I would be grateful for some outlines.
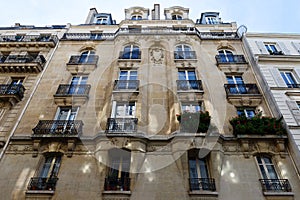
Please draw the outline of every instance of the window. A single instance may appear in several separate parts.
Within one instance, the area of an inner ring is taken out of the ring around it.
[[[73,131],[75,127],[74,128],[74,123],[73,123],[76,117],[78,111],[78,107],[58,107],[58,109],[54,120],[50,130],[51,134],[68,134],[68,133]]]
[[[131,20],[142,20],[142,16],[140,15],[132,15]]]
[[[78,107],[59,107],[56,114],[55,119],[56,120],[63,120],[67,121],[71,120],[75,120],[78,110]]]
[[[23,83],[24,78],[14,77],[11,78],[11,83],[9,84],[14,85],[22,85]]]
[[[90,36],[90,39],[93,40],[98,40],[102,39],[102,32],[92,32]]]
[[[247,92],[247,90],[244,83],[242,76],[228,75],[230,76],[226,76],[227,81],[229,85],[229,92],[232,94],[246,94]]]
[[[109,166],[106,179],[105,180],[105,185],[104,187],[106,191],[129,191],[130,189],[130,175],[129,170],[130,172],[131,153],[129,151],[122,149],[113,149],[108,152],[109,160]]]
[[[38,174],[38,176],[31,179],[28,189],[31,190],[55,190],[56,183],[58,179],[57,177],[61,162],[61,155],[56,155],[52,153],[50,154],[45,156],[43,163],[40,168]]]
[[[135,112],[136,108],[135,102],[118,102],[114,101],[113,103],[112,116],[114,118],[124,118],[128,117],[131,118],[135,116]]]
[[[121,70],[119,74],[119,78],[117,88],[120,89],[136,89],[138,88],[137,75],[137,71],[135,70]]]
[[[238,116],[244,116],[248,118],[253,118],[255,115],[255,108],[237,108],[237,112]]]
[[[298,85],[295,78],[294,77],[292,73],[293,72],[287,71],[281,71],[280,73],[282,78],[283,78],[286,84],[289,88],[294,88],[298,87]]]
[[[205,19],[207,24],[218,24],[219,23],[217,17],[215,16],[206,16]]]
[[[177,45],[176,48],[175,55],[175,59],[195,59],[196,57],[195,52],[190,50],[192,49],[189,46],[185,45],[181,44],[183,45]]]
[[[229,50],[220,50],[218,52],[222,63],[223,62],[234,62],[234,58],[233,53]]]
[[[22,85],[23,83],[24,78],[17,77],[13,77],[11,78],[11,82],[10,84],[6,89],[5,93],[8,94],[15,94],[24,93],[24,89]],[[23,94],[22,95],[23,97]]]
[[[202,89],[202,87],[200,81],[198,81],[196,75],[195,70],[179,70],[178,72],[178,76],[179,80],[177,82],[177,89],[180,90],[198,90]]]
[[[95,61],[95,52],[93,51],[87,51],[83,52],[80,56],[79,63],[94,63]]]
[[[206,158],[199,158],[199,150],[189,150],[188,155],[189,165],[190,189],[191,191],[196,190],[208,190],[215,191],[215,186],[214,179],[209,178],[208,163]]]
[[[276,52],[274,53],[278,52],[277,47],[276,49],[276,44],[267,44],[269,43],[265,44],[265,46],[267,50],[270,54],[274,54],[272,53]]]
[[[172,16],[172,20],[182,20],[182,16],[177,14],[173,15]]]
[[[199,101],[198,103],[192,102],[183,102],[182,104],[181,102],[181,107],[182,113],[188,112],[193,113],[202,111],[201,110],[201,104]]]
[[[257,156],[256,158],[261,174],[262,178],[265,179],[278,179],[278,177],[271,159],[269,157],[263,156]]]
[[[69,89],[68,94],[85,94],[86,86],[85,88],[87,81],[88,77],[84,76],[75,76],[73,77],[72,78],[71,83]]]
[[[108,20],[106,16],[100,16],[102,17],[97,17],[96,22],[96,24],[100,24],[105,25],[108,23]]]
[[[140,59],[140,51],[138,46],[133,45],[129,45],[125,47],[124,46],[124,50],[121,55],[121,59]]]

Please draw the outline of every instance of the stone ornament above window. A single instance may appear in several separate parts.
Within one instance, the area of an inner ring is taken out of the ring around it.
[[[164,58],[164,51],[163,49],[159,47],[154,47],[156,48],[152,48],[150,51],[150,57],[152,58],[150,58],[153,63],[156,64],[163,64]]]

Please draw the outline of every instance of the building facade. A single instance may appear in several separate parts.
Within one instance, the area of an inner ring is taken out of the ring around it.
[[[90,9],[85,24],[64,26],[57,29],[38,30],[39,35],[48,34],[58,36],[57,42],[52,45],[24,40],[15,40],[21,30],[3,28],[0,37],[4,38],[8,35],[14,35],[14,41],[1,39],[1,54],[10,56],[7,52],[29,50],[32,44],[35,52],[43,52],[46,65],[33,75],[31,71],[21,71],[28,66],[0,64],[2,82],[24,88],[24,98],[12,97],[8,89],[1,93],[1,100],[11,102],[11,98],[18,100],[1,116],[1,124],[8,124],[7,132],[3,131],[3,144],[0,165],[0,185],[3,192],[0,198],[7,199],[160,199],[191,199],[195,200],[234,199],[300,199],[300,183],[293,155],[289,152],[289,134],[272,108],[273,104],[265,93],[254,67],[253,58],[235,22],[223,23],[217,12],[205,12],[195,22],[189,18],[189,9],[179,6],[164,8],[164,17],[160,17],[160,5],[155,4],[151,12],[148,8],[136,7],[125,9],[125,18],[118,25],[109,13],[100,13],[94,8]],[[24,38],[36,29],[24,29]],[[31,77],[31,85],[25,85],[27,77]],[[10,113],[15,115],[13,119],[7,117]],[[22,81],[13,77],[25,77]]]

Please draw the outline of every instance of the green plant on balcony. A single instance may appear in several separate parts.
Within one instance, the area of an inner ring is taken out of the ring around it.
[[[207,132],[208,129],[210,124],[211,116],[210,116],[208,111],[203,112],[201,111],[202,112],[197,112],[193,113],[189,112],[185,112],[179,115],[177,115],[177,119],[180,123],[180,128],[182,132],[195,133],[203,133]]]
[[[252,135],[285,135],[286,131],[279,119],[274,118],[270,117],[264,117],[260,115],[257,115],[252,118],[248,118],[245,116],[239,116],[234,118],[230,120],[230,124],[232,125],[233,129],[233,133],[235,136],[238,135],[247,135],[245,134]]]

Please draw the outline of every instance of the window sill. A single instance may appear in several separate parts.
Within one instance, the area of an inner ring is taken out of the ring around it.
[[[292,192],[263,192],[264,196],[294,196],[294,193]]]
[[[53,196],[55,191],[51,190],[27,190],[25,196],[26,194],[26,200],[28,200],[32,199],[33,200],[38,199],[43,200],[43,199],[47,200],[52,199]]]
[[[218,194],[218,192],[214,191],[208,191],[201,190],[197,191],[190,191],[189,194],[190,196],[194,196],[209,197],[213,197],[211,198],[215,197],[217,200]]]
[[[131,195],[131,191],[121,191],[118,190],[114,191],[103,191],[103,194],[114,194],[112,195],[117,194]]]
[[[28,190],[27,189],[26,194],[49,194],[53,195],[54,193],[54,191],[52,190]]]

